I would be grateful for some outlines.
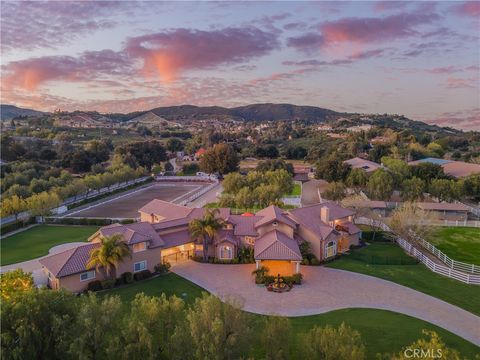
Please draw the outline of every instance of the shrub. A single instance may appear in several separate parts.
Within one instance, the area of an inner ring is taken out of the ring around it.
[[[194,261],[199,262],[203,262],[203,257],[198,255],[193,255],[191,259]]]
[[[103,289],[102,282],[99,280],[95,280],[89,283],[88,282],[87,289],[88,291],[92,291],[93,292],[98,291]]]
[[[310,261],[306,258],[304,258],[301,262],[302,265],[310,265]]]
[[[121,276],[119,277],[115,280],[115,286],[120,286],[124,284],[125,284],[124,278]]]
[[[129,284],[133,282],[133,274],[130,272],[126,272],[121,275],[121,276],[125,284]]]
[[[274,282],[275,278],[275,276],[271,275],[267,275],[265,276],[264,277],[264,284],[267,285],[268,285]]]
[[[267,267],[263,266],[262,266],[252,271],[252,275],[255,275],[255,283],[257,284],[261,284],[265,283],[265,278],[269,270]]]
[[[107,279],[109,280],[105,280],[101,281],[101,285],[103,289],[110,289],[114,287],[115,283],[116,280],[114,279]]]
[[[133,276],[136,281],[140,281],[141,280],[146,279],[152,276],[151,271],[147,269],[145,270],[143,270],[134,274]]]
[[[291,281],[295,284],[300,285],[302,283],[303,275],[300,273],[296,273],[291,276],[291,277],[293,281]]]
[[[320,261],[316,258],[312,258],[310,262],[311,265],[316,266],[320,265]]]
[[[171,266],[172,265],[168,262],[163,262],[165,263],[160,263],[156,265],[155,265],[154,269],[155,273],[164,273],[168,272]]]

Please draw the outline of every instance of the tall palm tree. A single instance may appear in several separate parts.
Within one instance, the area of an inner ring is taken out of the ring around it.
[[[208,245],[213,241],[216,236],[218,232],[224,225],[224,221],[216,216],[220,211],[217,209],[207,209],[203,217],[204,218],[196,219],[192,220],[189,224],[189,230],[191,237],[202,243],[203,247],[203,257],[204,261],[208,261]]]
[[[104,273],[106,278],[112,276],[113,280],[116,276],[116,271],[119,263],[127,256],[131,258],[131,251],[129,247],[122,239],[122,234],[115,234],[114,235],[102,237],[100,241],[101,246],[95,248],[91,250],[89,260],[86,266],[88,269],[95,268],[98,272],[101,268]]]

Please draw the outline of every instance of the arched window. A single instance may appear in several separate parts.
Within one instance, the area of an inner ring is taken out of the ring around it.
[[[336,255],[337,251],[336,241],[331,241],[327,243],[325,249],[325,258],[328,258]]]
[[[233,251],[232,247],[228,245],[225,245],[220,247],[220,258],[223,259],[232,259]]]

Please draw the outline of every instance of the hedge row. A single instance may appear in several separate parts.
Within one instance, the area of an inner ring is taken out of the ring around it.
[[[22,228],[35,223],[35,217],[30,217],[28,220],[24,221],[18,221],[13,223],[7,224],[1,227],[0,230],[1,235],[4,235],[8,233]]]
[[[106,218],[45,218],[45,223],[50,224],[76,225],[93,225],[102,226],[109,225],[114,223],[118,223],[125,224],[133,223],[136,221],[133,219],[125,219],[120,221],[118,220]]]
[[[95,280],[91,282],[87,285],[87,291],[96,291],[105,290],[131,283],[135,281],[139,281],[150,278],[155,274],[160,274],[167,273],[171,267],[170,263],[166,262],[167,263],[157,264],[154,268],[154,273],[147,269],[136,273],[126,272],[122,274],[118,278],[114,279],[100,280]]]

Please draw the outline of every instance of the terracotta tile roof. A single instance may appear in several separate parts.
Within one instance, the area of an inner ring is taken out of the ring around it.
[[[387,205],[385,201],[365,200],[356,200],[358,201],[354,201],[352,204],[353,207],[362,207],[376,209],[383,209],[387,208]]]
[[[480,164],[475,164],[457,161],[453,161],[448,163],[447,163],[442,166],[445,174],[458,178],[465,177],[476,173],[480,173]]]
[[[260,226],[265,225],[274,221],[281,222],[294,228],[296,227],[297,223],[293,220],[287,217],[284,211],[278,207],[271,204],[269,207],[263,209],[256,213],[256,217],[263,217],[255,223],[255,228],[258,228]]]
[[[459,161],[449,160],[437,158],[426,158],[418,160],[407,163],[410,165],[417,165],[423,163],[431,163],[440,165],[443,169],[445,174],[458,178],[465,177],[476,173],[480,173],[480,164],[476,164]]]
[[[367,160],[357,157],[344,161],[344,163],[349,164],[353,169],[358,168],[359,168],[367,172],[372,172],[376,170],[381,167],[381,165],[372,161]]]
[[[90,251],[101,245],[98,243],[92,243],[90,244],[82,245],[76,248],[67,250],[63,252],[49,256],[38,261],[45,267],[57,278],[63,277],[82,272],[87,271],[86,266],[90,256]]]
[[[290,260],[301,261],[302,257],[297,242],[278,230],[273,230],[258,238],[254,245],[254,258],[257,260]]]
[[[183,206],[179,205],[169,202],[157,199],[154,199],[139,209],[139,212],[143,212],[143,213],[159,215],[166,218],[163,220],[169,220],[181,218],[186,217],[193,209]]]
[[[149,243],[149,247],[154,247],[163,246],[164,243],[162,237],[156,232],[154,227],[150,223],[146,222],[139,222],[141,223],[123,224],[114,224],[100,228],[98,231],[102,236],[110,236],[116,234],[121,234],[127,244],[131,245],[136,243],[148,241]]]
[[[230,215],[228,221],[234,225],[234,235],[241,236],[257,236],[257,232],[255,229],[255,223],[263,218],[262,217],[256,216],[231,215]]]
[[[302,226],[304,226],[316,234],[322,239],[326,239],[334,229],[320,219],[320,209],[327,206],[330,210],[330,220],[334,220],[344,218],[355,214],[354,211],[344,208],[334,203],[329,202],[325,202],[291,210],[289,212],[289,216],[294,219]]]
[[[172,247],[182,245],[193,241],[190,236],[188,229],[185,229],[177,231],[162,235],[162,237],[165,243],[165,248]]]
[[[340,223],[339,225],[345,228],[348,232],[348,234],[353,235],[351,234],[356,234],[362,231],[361,230],[360,228],[359,228],[354,224],[350,222],[343,222],[345,223]]]
[[[445,203],[425,202],[421,202],[417,203],[417,207],[424,210],[446,211],[463,211],[468,212],[469,208],[463,204],[459,203]]]

